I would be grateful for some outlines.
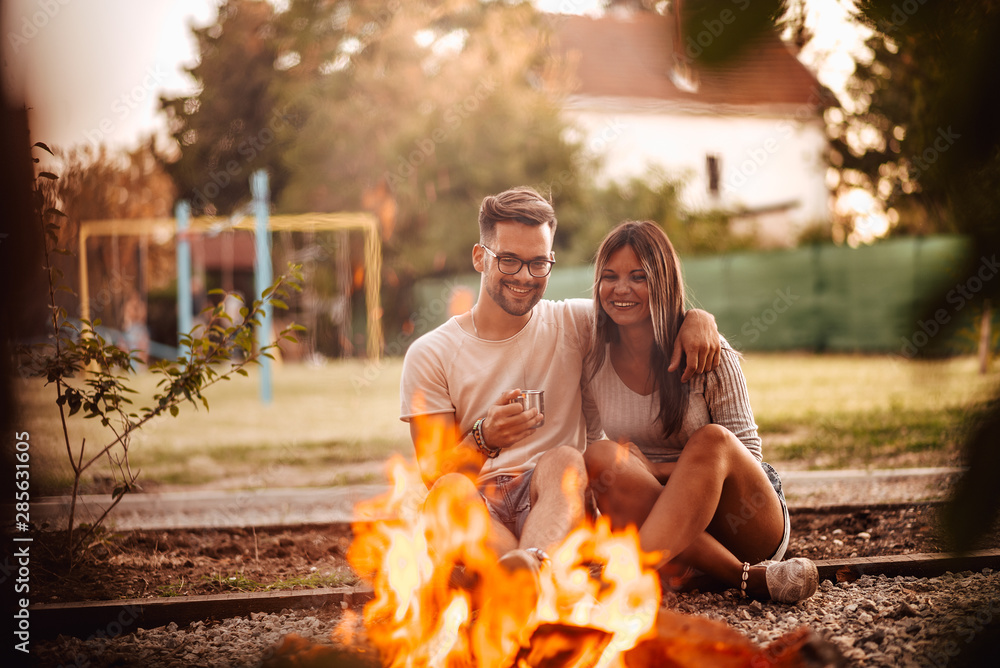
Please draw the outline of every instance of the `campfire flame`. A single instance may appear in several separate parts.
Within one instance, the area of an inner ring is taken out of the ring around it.
[[[460,490],[438,485],[430,495],[419,470],[397,455],[389,462],[391,489],[385,495],[357,504],[353,543],[346,556],[357,574],[372,586],[374,597],[364,608],[363,619],[368,642],[378,650],[384,665],[394,668],[420,668],[426,666],[469,667],[537,665],[537,661],[558,656],[559,665],[620,666],[619,656],[654,628],[661,595],[658,575],[653,567],[658,556],[641,553],[635,528],[613,533],[606,518],[578,527],[550,552],[550,560],[537,584],[531,572],[505,572],[486,540],[490,519],[484,504],[469,503]],[[443,429],[441,421],[430,418],[420,422],[416,449],[423,463],[433,462],[431,479],[457,470],[475,474],[473,462],[456,462],[456,455],[465,449],[454,447],[456,436]],[[584,483],[567,475],[562,484],[570,493]],[[569,655],[577,657],[577,664],[566,664]]]
[[[551,551],[539,585],[530,572],[507,572],[498,565],[498,555],[487,546],[488,510],[481,504],[468,503],[463,495],[440,485],[429,494],[419,471],[397,455],[390,462],[391,491],[380,497],[358,504],[353,529],[355,538],[346,556],[356,573],[372,587],[374,596],[362,613],[367,643],[379,653],[382,665],[392,668],[495,668],[539,666],[751,666],[765,659],[770,665],[801,666],[797,650],[806,637],[805,631],[761,649],[724,623],[660,609],[660,580],[655,568],[662,555],[642,552],[635,527],[613,532],[607,518],[584,522]],[[355,618],[347,615],[334,635],[341,639],[350,638]],[[439,443],[447,441],[440,429],[431,424],[424,431]],[[579,485],[581,481],[566,479],[563,485]],[[443,455],[433,461],[447,462]]]
[[[520,651],[533,647],[536,630],[560,627],[600,630],[585,637],[592,646],[588,651],[573,647],[574,652],[593,656],[600,645],[599,659],[586,665],[610,666],[654,627],[660,600],[659,578],[653,568],[654,556],[640,553],[636,530],[614,533],[605,519],[576,528],[551,554],[550,567],[544,569],[537,598],[532,574],[502,571],[486,541],[489,518],[484,506],[469,503],[446,488],[430,496],[426,494],[419,473],[398,456],[391,461],[392,489],[385,496],[361,503],[355,511],[364,519],[354,525],[355,537],[347,556],[352,566],[373,588],[375,598],[365,606],[363,617],[369,643],[378,649],[385,666],[415,668],[426,666],[514,666]],[[455,586],[452,574],[461,572],[472,586]]]

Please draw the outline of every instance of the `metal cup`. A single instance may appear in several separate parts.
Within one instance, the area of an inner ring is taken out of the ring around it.
[[[520,403],[525,411],[537,407],[539,414],[544,414],[544,390],[523,390],[512,402]],[[544,425],[544,419],[533,428],[537,428]]]

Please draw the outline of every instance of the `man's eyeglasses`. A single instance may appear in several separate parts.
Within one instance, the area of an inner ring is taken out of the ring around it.
[[[529,273],[532,277],[540,278],[548,276],[555,261],[553,260],[535,260],[525,261],[513,256],[506,255],[500,256],[483,244],[479,244],[483,249],[497,260],[497,264],[501,273],[508,275],[513,275],[518,273],[524,265],[527,265]]]

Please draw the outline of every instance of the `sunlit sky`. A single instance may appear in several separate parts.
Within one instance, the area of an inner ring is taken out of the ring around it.
[[[119,148],[134,146],[142,136],[163,129],[163,117],[158,111],[158,96],[192,91],[193,82],[182,69],[195,61],[195,44],[189,27],[211,24],[217,14],[217,0],[7,0],[3,5],[3,76],[10,95],[16,100],[25,99],[30,109],[32,140],[65,147],[100,142]],[[843,30],[844,0],[809,0],[816,37],[802,57],[805,61],[821,63],[820,80],[836,91],[854,66],[850,54],[861,40],[856,31]],[[536,0],[536,5],[547,11],[583,13],[595,11],[600,0]]]
[[[4,6],[4,80],[14,98],[25,97],[31,110],[32,139],[66,147],[97,139],[118,147],[135,145],[138,137],[163,125],[156,110],[160,93],[191,90],[192,82],[181,67],[193,61],[194,48],[189,23],[204,25],[217,16],[215,0],[7,0]]]

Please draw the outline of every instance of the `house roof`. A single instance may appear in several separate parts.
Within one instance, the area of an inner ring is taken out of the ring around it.
[[[791,52],[775,33],[762,34],[731,63],[709,69],[685,59],[685,49],[690,51],[697,42],[686,39],[675,45],[677,33],[674,17],[646,12],[637,12],[624,17],[608,15],[597,18],[573,15],[554,15],[552,48],[571,65],[573,95],[610,98],[640,98],[684,105],[726,107],[789,108],[804,105],[815,108],[836,104],[835,98]],[[685,86],[685,68],[689,77],[698,83],[695,89]]]

